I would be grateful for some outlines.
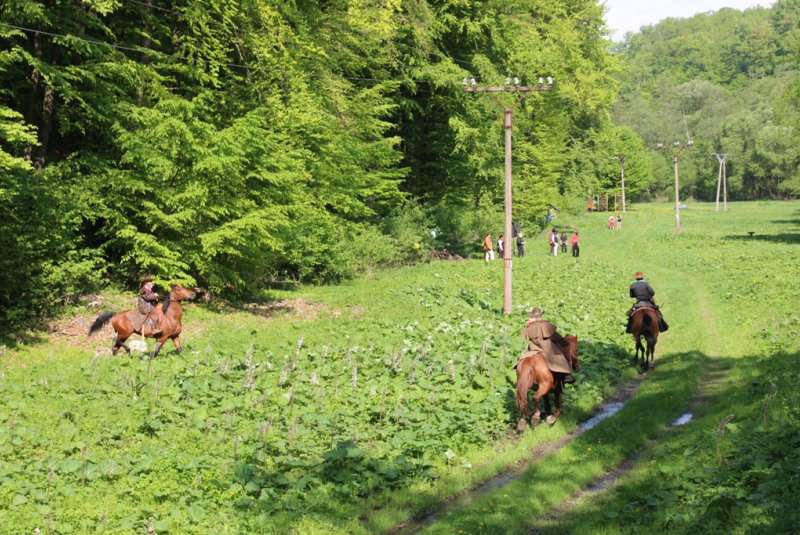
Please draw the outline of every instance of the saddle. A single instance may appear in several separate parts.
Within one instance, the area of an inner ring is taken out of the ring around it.
[[[645,308],[649,308],[656,311],[659,311],[659,307],[653,302],[640,301],[635,303],[627,313],[628,316],[632,316],[634,312],[640,309]]]

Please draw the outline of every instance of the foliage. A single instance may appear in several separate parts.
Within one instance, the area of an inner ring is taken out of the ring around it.
[[[783,0],[768,8],[757,7],[742,11],[726,8],[685,19],[670,18],[627,35],[616,51],[626,60],[626,70],[621,79],[620,99],[615,107],[614,115],[616,123],[630,126],[653,152],[653,180],[648,187],[649,198],[670,197],[671,157],[670,151],[654,152],[657,143],[694,140],[694,149],[683,151],[680,158],[681,196],[711,201],[717,195],[718,161],[709,153],[722,152],[730,154],[727,167],[730,196],[735,199],[753,199],[793,194],[800,156],[795,149],[797,134],[797,23],[800,6],[795,0]]]
[[[76,365],[62,358],[4,370],[0,398],[0,523],[32,530],[48,517],[53,529],[141,528],[151,517],[166,529],[189,533],[220,530],[223,525],[251,531],[270,525],[278,529],[295,525],[299,514],[334,525],[341,513],[367,495],[424,481],[434,484],[443,471],[469,471],[468,455],[473,449],[499,439],[516,426],[512,367],[523,346],[518,336],[534,297],[563,332],[578,332],[583,370],[577,374],[579,389],[567,391],[567,420],[595,405],[627,366],[627,351],[616,345],[619,327],[607,322],[601,310],[621,307],[623,278],[592,262],[577,263],[566,258],[556,266],[543,254],[514,263],[522,267],[516,280],[521,290],[513,317],[500,315],[501,283],[482,262],[440,263],[389,272],[373,282],[364,281],[338,291],[352,302],[376,303],[364,318],[277,323],[264,330],[258,321],[238,316],[236,327],[211,314],[205,336],[186,339],[182,358],[168,349],[155,361],[97,356]],[[580,285],[580,293],[565,295],[558,290],[565,277]],[[189,308],[184,316],[187,325],[210,313]],[[454,467],[445,454],[450,450],[458,457]]]
[[[92,250],[98,277],[59,283],[60,293],[69,296],[102,284],[131,285],[146,273],[165,281],[196,285],[237,296],[276,278],[319,282],[338,281],[370,266],[419,259],[425,249],[409,249],[409,237],[385,234],[381,220],[405,203],[423,204],[428,215],[449,208],[449,227],[460,240],[493,223],[503,192],[501,115],[491,100],[461,91],[461,78],[477,77],[481,83],[500,83],[508,74],[534,85],[539,74],[555,76],[555,95],[532,94],[517,108],[515,138],[516,208],[518,217],[534,225],[558,195],[584,195],[590,186],[581,179],[561,184],[561,168],[571,164],[576,178],[586,176],[569,139],[591,129],[612,128],[608,116],[616,87],[612,75],[620,66],[606,48],[602,6],[595,0],[498,2],[487,0],[471,5],[390,2],[383,4],[305,2],[297,5],[259,0],[207,2],[137,2],[17,0],[0,6],[0,161],[3,211],[20,222],[36,212],[37,222],[62,233],[58,240],[42,241],[30,223],[2,226],[2,243],[40,243],[35,252],[14,254],[7,267],[22,287],[1,297],[5,319],[53,312],[53,305],[21,298],[39,293],[48,262],[63,273],[86,246]],[[32,206],[13,196],[47,177],[48,190],[29,197]],[[366,240],[361,254],[352,254],[353,240]],[[364,260],[374,238],[377,257]],[[384,249],[391,239],[397,245],[394,253]],[[48,207],[69,205],[66,214]]]

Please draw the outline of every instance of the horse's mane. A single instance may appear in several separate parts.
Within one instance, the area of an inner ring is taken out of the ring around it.
[[[162,306],[162,313],[166,313],[171,301],[168,295]]]

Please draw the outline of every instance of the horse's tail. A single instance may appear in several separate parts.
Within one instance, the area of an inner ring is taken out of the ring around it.
[[[521,418],[526,419],[528,400],[528,393],[534,381],[535,370],[529,361],[531,359],[524,359],[518,363],[517,370],[517,384],[516,405],[521,415]]]
[[[651,314],[645,314],[642,321],[641,331],[647,341],[650,343],[654,342],[653,331],[653,320]],[[657,322],[656,327],[657,329]]]
[[[97,331],[103,328],[116,314],[115,312],[107,312],[100,315],[94,322],[91,326],[88,332],[87,336],[91,336]]]

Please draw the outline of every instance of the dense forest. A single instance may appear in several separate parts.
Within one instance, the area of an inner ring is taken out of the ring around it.
[[[716,161],[707,154],[720,149],[733,154],[728,168],[733,199],[798,194],[795,103],[800,92],[795,80],[800,2],[792,0],[744,12],[729,10],[648,26],[616,46],[609,41],[602,2],[595,0],[529,0],[342,2],[255,0],[9,0],[0,5],[0,243],[0,270],[9,282],[0,291],[0,316],[15,323],[43,317],[81,293],[109,285],[133,286],[143,274],[233,295],[251,292],[277,279],[335,281],[372,266],[424,257],[433,248],[472,240],[487,230],[500,231],[503,185],[502,109],[486,95],[462,91],[463,79],[500,86],[508,76],[534,86],[541,76],[554,78],[553,91],[528,94],[514,114],[514,211],[524,228],[537,231],[550,204],[576,210],[588,196],[619,191],[619,163],[611,157],[624,152],[629,199],[668,198],[671,170],[663,153],[648,152],[656,143],[693,138],[696,146],[682,163],[683,194],[709,200],[716,180]]]
[[[705,200],[715,199],[719,163],[712,153],[729,153],[727,168],[731,195],[736,199],[795,197],[800,192],[798,138],[798,109],[800,86],[797,79],[800,38],[800,1],[782,0],[769,8],[758,7],[742,11],[727,8],[686,19],[668,19],[629,34],[615,49],[625,60],[625,69],[620,78],[620,95],[613,114],[616,124],[628,126],[640,135],[648,149],[655,149],[658,143],[669,145],[676,141],[694,140],[695,147],[680,154],[681,196]],[[652,151],[651,156],[653,177],[647,189],[649,198],[674,198],[671,153]]]

